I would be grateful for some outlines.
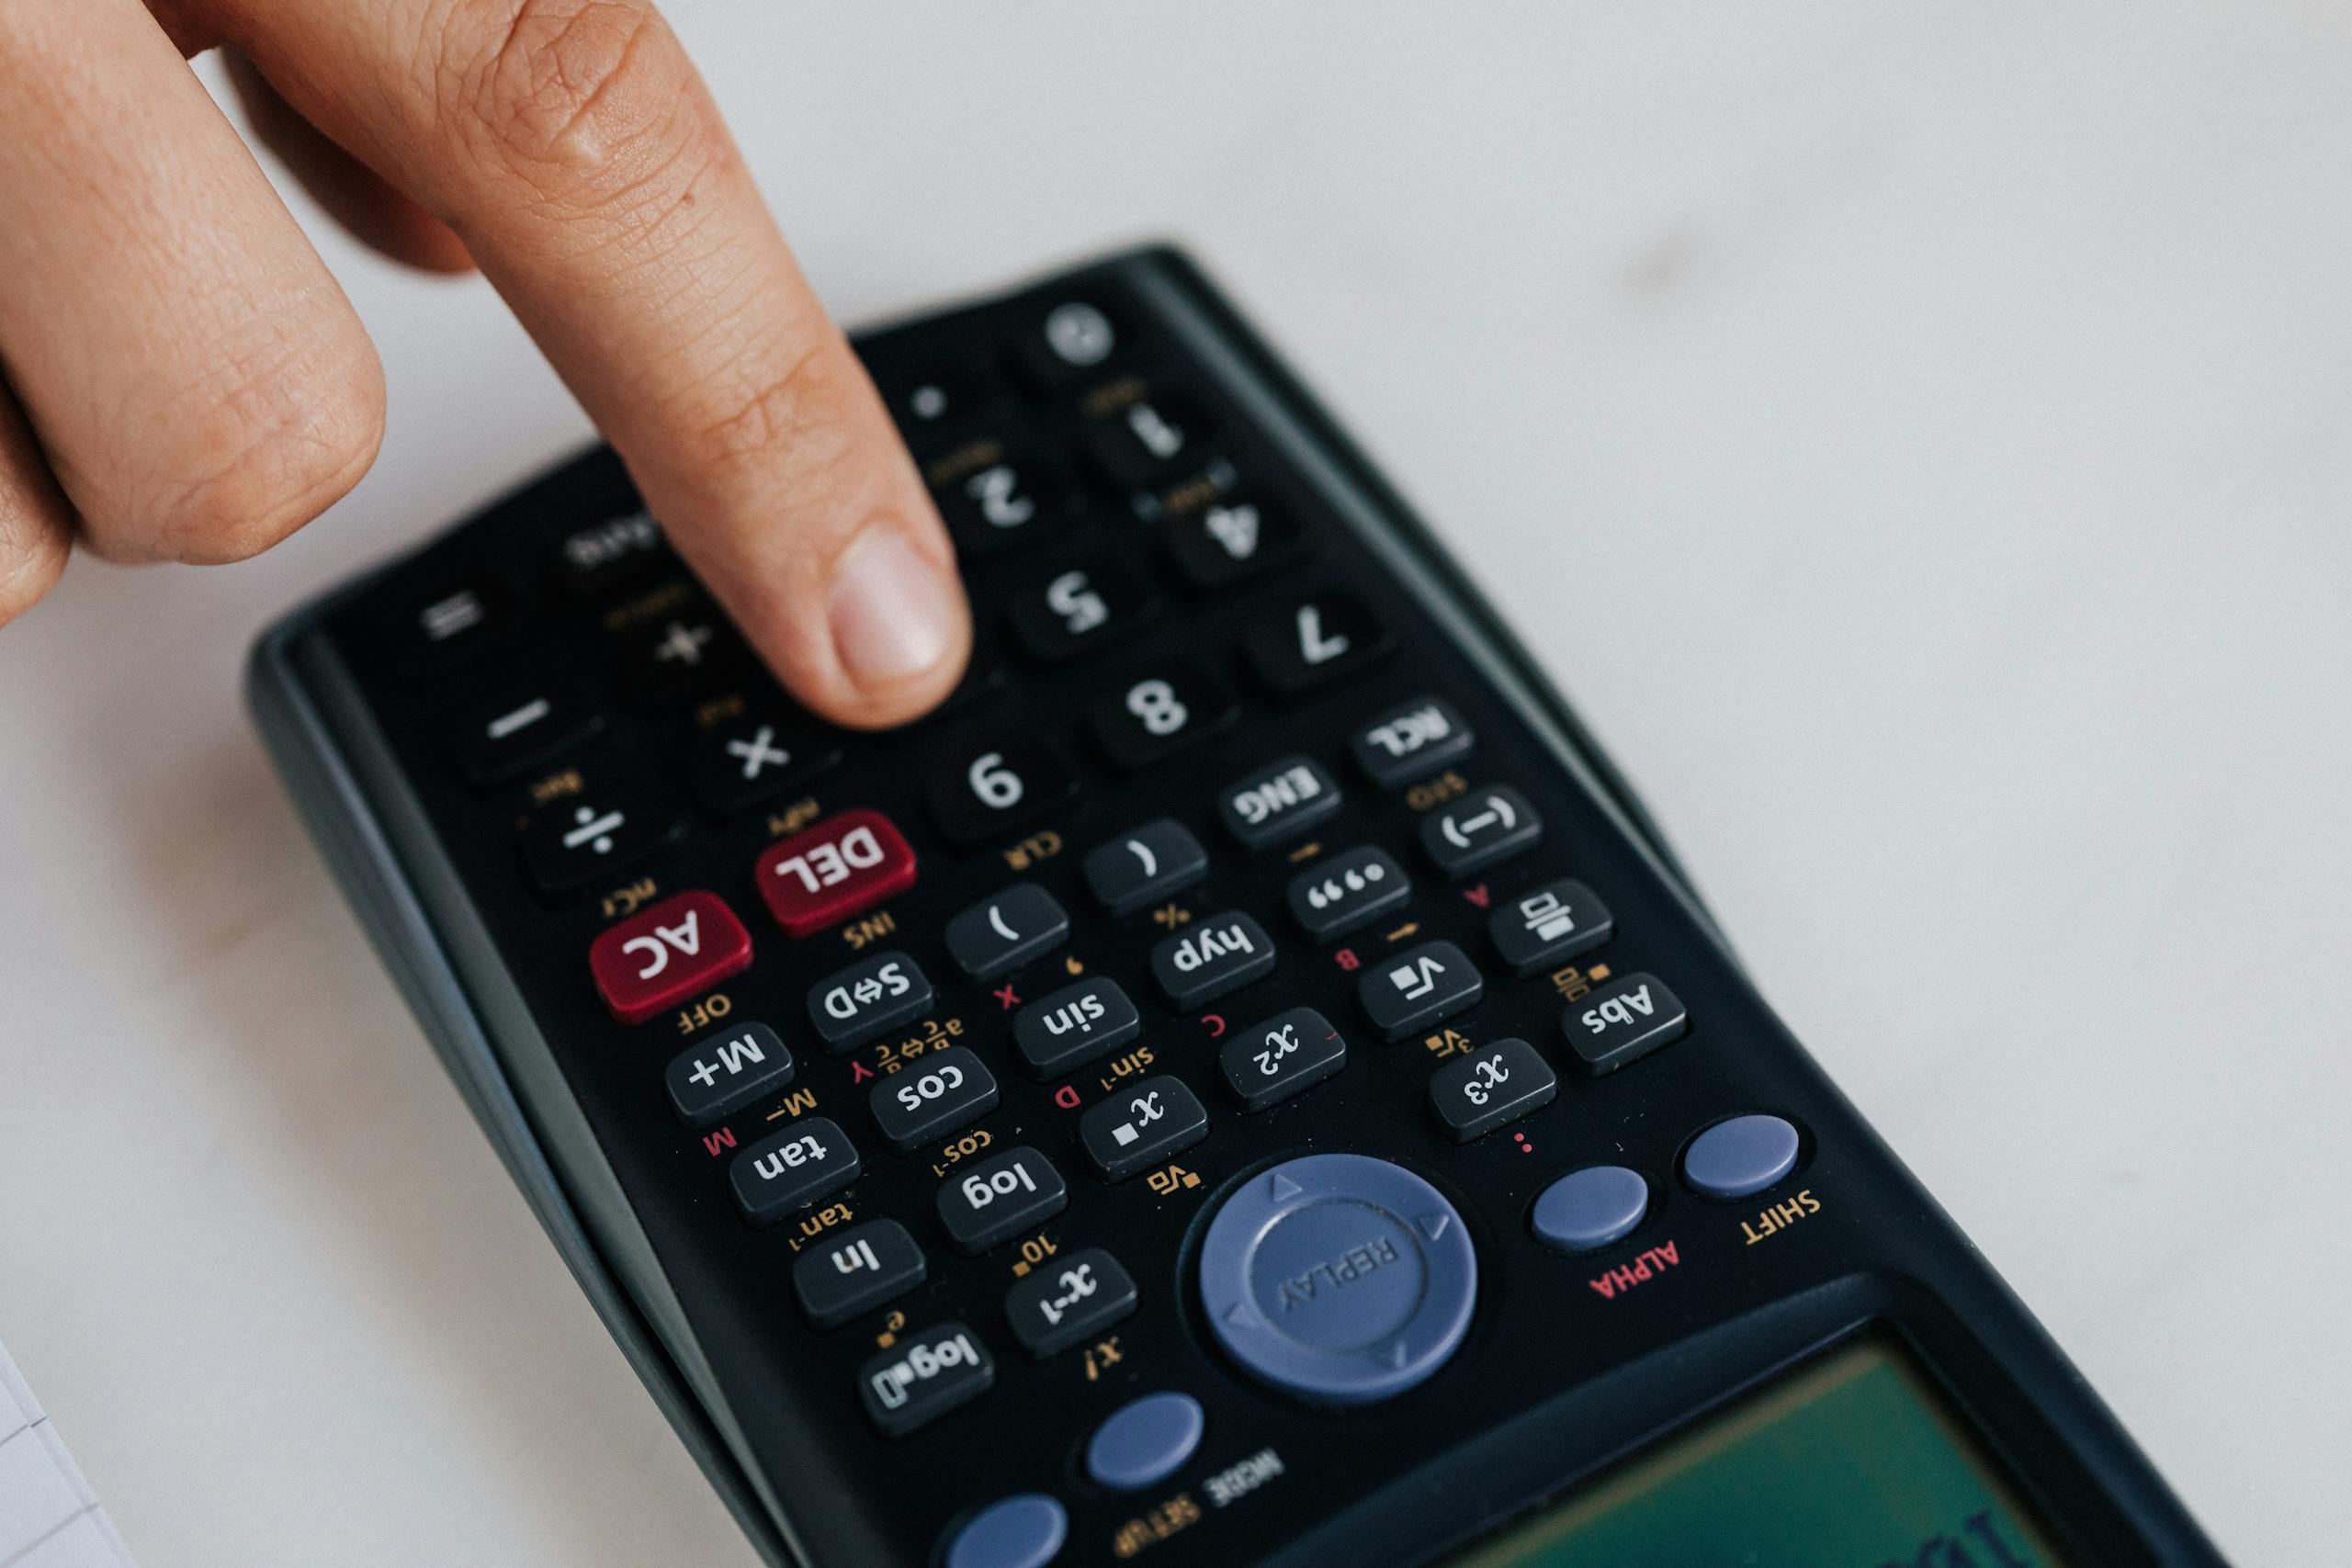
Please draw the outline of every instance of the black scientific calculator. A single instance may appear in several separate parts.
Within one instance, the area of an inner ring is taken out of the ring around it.
[[[2219,1562],[2141,1454],[2018,1301],[1762,1004],[1634,795],[1431,536],[1191,263],[1155,247],[863,336],[858,343],[953,530],[981,635],[968,679],[935,716],[878,737],[832,731],[790,702],[681,565],[608,451],[592,451],[267,633],[251,668],[259,722],[317,837],[481,1122],[622,1348],[767,1559],[813,1568],[1042,1568],[1046,1564],[1676,1568],[2007,1568]]]

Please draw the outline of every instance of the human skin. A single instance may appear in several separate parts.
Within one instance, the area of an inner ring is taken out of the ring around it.
[[[769,666],[815,712],[851,728],[881,728],[919,716],[953,688],[970,649],[969,616],[946,536],[869,379],[805,281],[681,44],[646,0],[0,0],[0,625],[45,595],[76,547],[118,561],[226,562],[265,550],[316,517],[356,485],[378,454],[386,410],[382,367],[349,302],[186,60],[222,47],[257,136],[358,237],[398,259],[437,272],[481,268],[628,466],[650,510]]]

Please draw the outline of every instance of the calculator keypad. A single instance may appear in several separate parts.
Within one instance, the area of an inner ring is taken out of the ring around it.
[[[1532,1173],[1504,1228],[1535,1258],[1601,1230],[1525,1208],[1577,1154],[1560,1119],[1607,1074],[1690,1032],[1682,1004],[1657,976],[1619,961],[1623,877],[1585,857],[1586,819],[1563,807],[1536,748],[1441,658],[1404,599],[1201,376],[1160,373],[1148,316],[1118,301],[1044,304],[986,355],[913,361],[877,376],[954,532],[976,608],[974,668],[937,716],[872,739],[820,724],[768,678],[642,513],[615,506],[537,544],[526,579],[582,631],[546,658],[492,658],[528,644],[530,603],[506,573],[442,572],[368,633],[404,692],[451,682],[434,733],[433,766],[477,810],[539,918],[571,922],[568,984],[614,1039],[559,1040],[596,1080],[630,1075],[666,1145],[631,1179],[682,1195],[684,1227],[719,1221],[768,1302],[789,1283],[788,1335],[837,1337],[792,1391],[937,1464],[936,1444],[986,1442],[978,1414],[911,1438],[1003,1382],[997,1405],[1050,1373],[1092,1383],[1130,1342],[1151,1346],[1148,1377],[1178,1377],[1170,1332],[1193,1286],[1170,1271],[1240,1172],[1306,1149],[1392,1154],[1484,1204],[1503,1188],[1483,1159]],[[1374,1228],[1326,1256],[1314,1219],[1286,1219],[1268,1280],[1347,1277],[1330,1297],[1364,1301],[1398,1287],[1383,1258],[1452,1259],[1461,1218],[1444,1206],[1396,1211],[1417,1240]],[[1383,1398],[1453,1352],[1444,1337],[1408,1346],[1410,1378],[1392,1378],[1390,1344],[1312,1399]],[[737,916],[754,888],[776,924],[755,939]],[[1703,1160],[1680,1194],[1737,1186]]]

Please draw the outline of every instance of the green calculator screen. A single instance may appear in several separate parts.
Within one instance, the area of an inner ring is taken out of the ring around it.
[[[2065,1561],[1972,1430],[1905,1350],[1888,1337],[1870,1337],[1841,1348],[1618,1470],[1594,1485],[1453,1559],[1448,1568],[2059,1568]]]

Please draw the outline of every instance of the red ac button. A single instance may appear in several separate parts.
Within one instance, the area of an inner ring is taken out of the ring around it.
[[[637,1023],[690,998],[747,967],[752,956],[749,933],[722,899],[710,892],[696,890],[673,896],[603,931],[590,947],[590,965],[599,994],[613,1015],[625,1023]]]

